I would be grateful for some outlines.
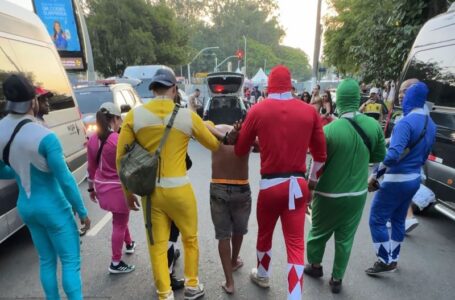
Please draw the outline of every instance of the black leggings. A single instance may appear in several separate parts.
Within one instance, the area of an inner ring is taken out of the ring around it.
[[[179,235],[179,230],[174,223],[175,222],[171,222],[170,236],[169,239],[170,242],[167,255],[168,257],[168,265],[170,272],[171,273],[172,273],[175,260],[175,243],[177,242]]]

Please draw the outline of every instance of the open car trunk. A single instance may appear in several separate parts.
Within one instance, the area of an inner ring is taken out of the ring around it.
[[[234,96],[216,96],[211,99],[209,109],[208,107],[207,113],[204,119],[212,121],[215,125],[222,124],[233,125],[235,122],[244,118],[245,110],[241,107],[241,102],[238,97]]]
[[[241,90],[243,86],[244,76],[245,75],[237,73],[229,72],[221,72],[219,73],[212,73],[207,76],[207,81],[210,92],[212,96],[223,95],[235,95],[240,96]]]

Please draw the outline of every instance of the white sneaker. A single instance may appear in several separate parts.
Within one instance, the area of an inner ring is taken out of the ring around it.
[[[414,217],[412,218],[406,219],[405,224],[405,232],[408,233],[409,233],[416,228],[419,224],[418,220]]]
[[[165,300],[174,300],[174,296],[173,292],[171,292],[166,296]]]
[[[269,288],[270,286],[268,277],[262,277],[258,276],[258,272],[257,268],[253,268],[251,271],[250,276],[250,278],[254,283],[263,288]]]
[[[203,284],[199,284],[198,286],[194,288],[190,287],[185,287],[184,294],[184,299],[187,300],[193,300],[198,299],[204,296],[205,294],[204,288]]]

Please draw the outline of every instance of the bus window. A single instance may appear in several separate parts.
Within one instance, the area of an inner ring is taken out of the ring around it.
[[[9,42],[12,49],[14,49],[15,58],[21,68],[21,71],[26,74],[32,79],[33,85],[41,87],[53,93],[53,97],[49,98],[50,111],[54,111],[64,109],[75,107],[75,105],[69,84],[60,64],[60,60],[56,58],[54,54],[50,49],[32,44],[11,40]]]
[[[438,106],[451,107],[455,107],[455,45],[451,45],[443,47],[421,51],[416,53],[413,58],[406,73],[405,79],[416,78],[423,81],[428,85],[430,92],[428,100]]]

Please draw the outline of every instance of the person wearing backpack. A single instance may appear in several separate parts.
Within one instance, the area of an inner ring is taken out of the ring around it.
[[[373,199],[371,207],[369,223],[372,239],[378,260],[372,266],[365,271],[367,275],[374,275],[396,271],[400,252],[405,233],[405,221],[408,209],[413,197],[419,189],[421,180],[421,169],[427,159],[435,140],[436,132],[436,126],[429,114],[424,108],[429,91],[425,83],[418,82],[411,85],[405,93],[403,100],[403,109],[404,117],[394,126],[388,149],[384,160],[375,171],[369,182],[370,191],[378,190]],[[386,224],[390,219],[391,225],[391,233],[390,235]]]
[[[216,151],[219,147],[220,142],[209,131],[200,117],[194,112],[186,108],[181,108],[173,102],[177,92],[177,83],[174,72],[168,68],[162,68],[157,71],[150,84],[149,88],[153,91],[155,98],[142,106],[133,109],[126,116],[120,133],[117,151],[117,165],[125,192],[128,197],[130,207],[135,207],[139,205],[138,201],[130,196],[132,189],[128,190],[126,182],[130,181],[127,172],[138,165],[140,170],[143,164],[141,159],[134,161],[134,153],[139,153],[144,160],[150,161],[146,156],[152,157],[154,162],[158,161],[158,167],[152,166],[150,170],[157,170],[155,182],[150,182],[153,186],[153,192],[147,195],[143,194],[142,203],[154,279],[159,299],[174,299],[170,283],[167,254],[171,222],[173,221],[181,233],[184,251],[184,268],[185,284],[184,299],[197,299],[205,295],[203,285],[199,283],[198,274],[199,253],[198,242],[197,204],[187,173],[185,159],[190,138],[193,137],[211,151]],[[132,186],[140,186],[133,179]],[[131,166],[126,165],[130,162]]]
[[[308,263],[304,269],[304,273],[312,277],[318,278],[323,276],[323,268],[321,264],[327,242],[334,234],[335,246],[335,255],[331,277],[329,283],[333,294],[341,291],[343,277],[347,267],[356,231],[360,222],[367,196],[369,163],[382,161],[385,155],[385,140],[379,123],[374,119],[362,114],[358,110],[360,99],[360,89],[356,81],[347,78],[341,82],[337,90],[337,102],[340,118],[323,127],[327,146],[327,159],[322,173],[317,180],[312,205],[312,223],[307,242],[307,253]],[[316,179],[316,175],[309,177]]]
[[[108,271],[112,274],[128,273],[134,271],[135,266],[127,264],[121,260],[123,245],[125,244],[127,254],[134,254],[136,243],[132,240],[128,226],[130,211],[125,198],[118,175],[116,165],[116,153],[119,131],[122,121],[120,109],[113,102],[106,102],[101,105],[96,115],[97,133],[92,135],[87,143],[88,175],[89,194],[92,201],[99,204],[101,208],[112,213],[112,224],[113,226],[111,239],[112,249],[112,259]],[[135,197],[133,194],[129,197]]]
[[[36,98],[35,89],[28,79],[21,75],[12,74],[3,83],[3,93],[6,99],[6,110],[10,113],[0,121],[0,179],[15,179],[18,185],[19,193],[17,204],[19,215],[30,231],[34,245],[38,252],[40,264],[40,279],[47,299],[60,299],[57,278],[57,258],[62,262],[62,285],[68,300],[79,300],[83,298],[80,268],[80,239],[72,208],[76,211],[85,231],[89,229],[91,223],[77,184],[65,161],[62,147],[56,134],[38,123],[33,116],[37,113],[39,104]]]

